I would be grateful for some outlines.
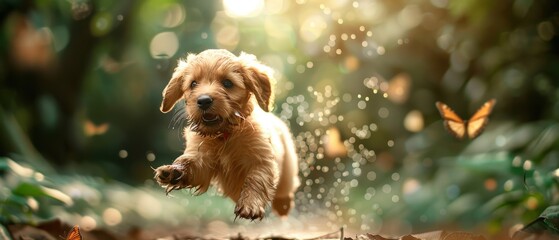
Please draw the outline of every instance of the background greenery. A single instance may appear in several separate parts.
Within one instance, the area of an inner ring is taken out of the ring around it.
[[[242,232],[257,226],[233,221],[232,204],[213,193],[198,198],[181,191],[169,199],[153,184],[151,167],[170,163],[183,149],[180,129],[186,124],[180,112],[165,115],[159,112],[162,90],[167,83],[178,58],[210,48],[225,48],[237,54],[242,50],[251,53],[276,70],[276,98],[274,112],[290,124],[297,143],[303,184],[297,194],[297,209],[290,219],[291,226],[316,218],[324,219],[315,230],[336,230],[343,226],[358,232],[378,232],[399,235],[445,228],[476,231],[495,236],[506,235],[533,220],[547,207],[558,203],[559,117],[558,62],[559,2],[551,0],[470,1],[450,0],[328,0],[174,1],[96,1],[80,0],[58,1],[2,0],[0,4],[0,175],[0,219],[4,222],[32,222],[55,217],[79,223],[87,229],[102,227],[125,229],[131,226],[183,226],[196,230],[228,226]],[[443,100],[465,119],[491,97],[498,101],[485,132],[474,140],[457,140],[446,132],[434,103]]]

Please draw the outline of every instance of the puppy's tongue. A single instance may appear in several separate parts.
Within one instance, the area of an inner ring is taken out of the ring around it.
[[[219,116],[216,114],[209,113],[205,113],[202,115],[202,119],[207,122],[215,121],[219,119]]]

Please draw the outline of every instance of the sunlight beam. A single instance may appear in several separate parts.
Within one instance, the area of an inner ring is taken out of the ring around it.
[[[239,17],[253,17],[257,16],[261,13],[264,8],[264,0],[246,0],[241,2],[233,0],[223,0],[223,4],[225,11],[228,16],[236,18]]]

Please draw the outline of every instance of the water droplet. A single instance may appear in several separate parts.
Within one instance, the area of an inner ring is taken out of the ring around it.
[[[383,184],[382,191],[385,193],[390,193],[392,189],[391,185],[387,184],[385,184],[384,186]]]
[[[312,61],[308,61],[306,64],[306,67],[310,69],[311,67],[312,69],[314,65]]]
[[[357,187],[358,185],[358,181],[356,179],[352,179],[350,182],[350,186],[353,188]]]
[[[383,118],[387,118],[389,115],[389,110],[385,107],[381,107],[378,111],[378,113],[379,117]]]
[[[362,110],[366,108],[366,104],[367,105],[365,101],[361,100],[360,102],[359,100],[357,107],[358,105],[358,108]]]
[[[375,180],[377,175],[376,174],[374,171],[369,171],[371,172],[367,173],[367,179],[371,181],[374,181]]]

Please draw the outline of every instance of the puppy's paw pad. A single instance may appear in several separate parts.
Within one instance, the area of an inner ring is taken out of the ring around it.
[[[176,165],[166,165],[156,168],[155,170],[155,175],[154,177],[157,182],[162,186],[173,185],[179,184],[185,175],[183,167]]]

